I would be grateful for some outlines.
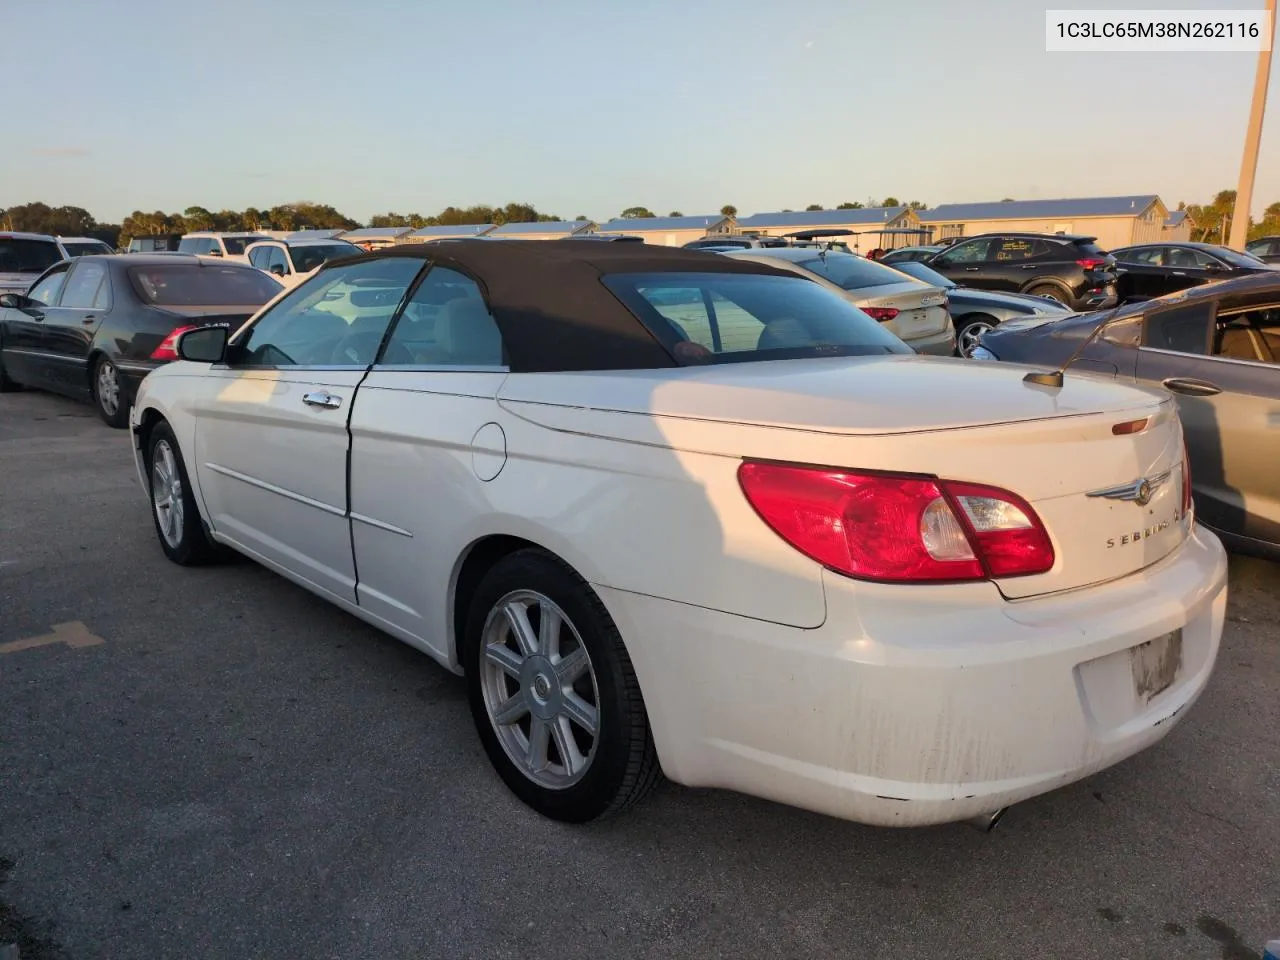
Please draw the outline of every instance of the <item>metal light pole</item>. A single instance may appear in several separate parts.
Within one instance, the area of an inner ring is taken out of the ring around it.
[[[1229,246],[1236,249],[1243,250],[1247,241],[1250,219],[1250,209],[1271,65],[1274,50],[1260,50],[1253,93],[1253,97],[1242,161],[1230,237]],[[1277,0],[1266,0],[1266,8],[1269,12],[1273,49],[1276,29]]]

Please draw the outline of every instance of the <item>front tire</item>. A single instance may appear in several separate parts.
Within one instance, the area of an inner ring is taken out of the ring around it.
[[[127,425],[128,405],[123,384],[118,369],[106,356],[99,358],[93,369],[92,380],[92,394],[94,405],[103,421],[113,428],[122,429]]]
[[[529,548],[504,557],[483,578],[472,601],[466,623],[464,659],[472,716],[487,754],[503,781],[522,801],[545,816],[565,822],[582,823],[623,810],[641,800],[659,780],[660,770],[639,685],[621,636],[600,600],[583,579],[550,554]]]
[[[156,532],[162,548],[171,561],[184,566],[200,565],[216,559],[219,551],[206,535],[181,453],[174,433],[168,423],[162,422],[153,427],[148,440],[147,461],[148,483]]]

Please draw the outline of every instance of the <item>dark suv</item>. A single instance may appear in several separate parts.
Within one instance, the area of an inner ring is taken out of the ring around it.
[[[1094,237],[1058,234],[1001,233],[983,235],[958,242],[927,261],[930,267],[962,286],[984,289],[1047,296],[1076,311],[1088,311],[1109,308],[1117,303],[1115,259],[1096,245]]]

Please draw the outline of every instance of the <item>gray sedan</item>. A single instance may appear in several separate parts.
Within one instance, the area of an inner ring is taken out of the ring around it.
[[[1169,390],[1177,399],[1190,456],[1197,520],[1214,530],[1234,549],[1280,559],[1280,278],[1258,275],[1212,284],[1108,312],[1010,321],[987,333],[973,355],[976,360],[998,360],[1040,365],[1043,369],[1062,364],[1087,343],[1066,376],[1088,373],[1130,380]],[[1091,344],[1087,340],[1104,323],[1105,327]],[[1052,389],[1031,384],[1028,389]]]

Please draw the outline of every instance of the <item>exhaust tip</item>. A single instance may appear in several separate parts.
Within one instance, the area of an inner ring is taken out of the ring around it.
[[[1009,807],[1003,807],[993,811],[987,812],[964,821],[968,824],[983,833],[988,833],[992,832],[1008,812]]]

